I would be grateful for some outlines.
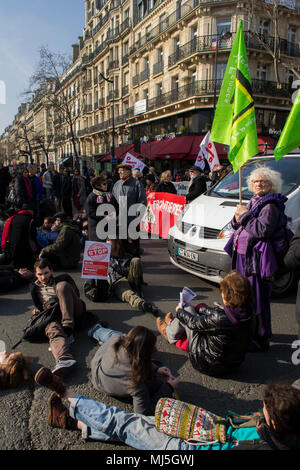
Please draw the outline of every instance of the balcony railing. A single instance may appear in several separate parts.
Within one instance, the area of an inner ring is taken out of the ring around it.
[[[126,86],[122,87],[122,96],[127,95],[129,92],[129,85],[124,85]]]
[[[107,73],[111,70],[112,70],[119,67],[119,61],[120,60],[116,59],[111,61],[108,63]]]
[[[160,61],[156,63],[153,66],[153,75],[156,75],[162,72],[163,70],[163,61]]]
[[[83,109],[84,114],[85,113],[92,112],[92,104],[87,104],[89,105],[85,105]]]
[[[193,81],[183,86],[172,89],[169,91],[147,100],[147,112],[155,110],[161,107],[168,106],[192,98],[208,95],[213,97],[214,93],[219,94],[223,79],[217,79],[215,87],[215,80],[205,80]],[[290,84],[286,83],[282,84],[281,88],[277,88],[277,82],[256,79],[252,79],[252,90],[254,95],[258,95],[291,98],[293,90],[291,88]],[[112,120],[111,118],[103,122],[80,131],[79,130],[78,136],[99,132],[103,131],[112,127]],[[119,125],[125,123],[128,118],[134,117],[134,107],[132,107],[127,110],[125,114],[115,117],[115,125]]]
[[[133,76],[132,81],[133,86],[137,86],[139,83],[139,77],[140,77],[138,73],[137,75]]]
[[[119,96],[119,90],[117,89],[115,89],[114,92],[112,91],[109,92],[107,96],[107,101],[111,101],[113,99],[117,99]]]
[[[149,79],[149,69],[148,67],[144,69],[140,74],[140,83],[144,81]]]
[[[129,55],[128,53],[126,54],[122,57],[122,65],[124,65],[129,62]]]

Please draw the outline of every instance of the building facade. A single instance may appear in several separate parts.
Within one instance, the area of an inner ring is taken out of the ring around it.
[[[244,34],[252,82],[256,113],[258,136],[275,135],[280,133],[292,104],[293,85],[297,77],[294,72],[300,69],[300,12],[298,2],[282,2],[276,10],[270,1],[258,0],[233,1],[219,0],[85,0],[85,26],[77,44],[73,45],[73,63],[57,82],[55,93],[57,101],[52,110],[47,110],[46,99],[33,106],[34,130],[48,132],[47,143],[52,138],[56,164],[72,159],[93,167],[109,153],[114,157],[115,151],[120,146],[130,142],[145,141],[185,133],[198,135],[206,133],[211,125],[218,96],[230,51],[239,22],[243,20]]]

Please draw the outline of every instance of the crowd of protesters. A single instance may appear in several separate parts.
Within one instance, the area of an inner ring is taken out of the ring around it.
[[[195,444],[190,444],[175,434],[165,435],[158,431],[154,418],[156,402],[163,397],[175,398],[178,380],[168,368],[151,360],[156,347],[156,335],[142,324],[126,334],[113,330],[89,313],[69,270],[77,269],[86,240],[111,243],[111,258],[107,280],[86,282],[84,286],[86,297],[94,301],[107,301],[112,294],[133,308],[156,316],[156,328],[166,340],[187,352],[194,368],[201,373],[217,377],[229,374],[241,365],[249,351],[266,352],[271,335],[270,296],[270,280],[264,278],[256,265],[258,258],[253,240],[261,245],[271,240],[274,232],[278,242],[285,228],[284,197],[280,195],[280,179],[278,174],[258,170],[250,176],[248,184],[254,195],[248,206],[238,205],[232,224],[235,232],[226,249],[232,257],[232,270],[221,282],[220,288],[223,305],[212,307],[202,304],[196,306],[179,304],[175,313],[170,312],[162,319],[160,309],[144,298],[142,251],[139,241],[130,236],[128,228],[133,218],[130,213],[131,206],[146,207],[149,193],[158,192],[177,194],[174,182],[189,181],[186,197],[187,204],[206,191],[208,181],[213,184],[225,175],[230,167],[218,167],[210,174],[193,165],[181,174],[165,170],[159,176],[153,166],[141,172],[121,163],[115,173],[75,168],[72,172],[63,166],[57,171],[52,164],[38,168],[33,164],[10,171],[0,164],[0,226],[1,232],[0,275],[0,293],[31,282],[30,290],[34,306],[33,315],[51,311],[51,320],[42,328],[55,362],[52,370],[42,366],[35,374],[35,382],[51,390],[48,424],[54,427],[81,430],[85,438],[120,441],[138,449],[160,450],[165,449],[197,450],[239,448],[241,439],[229,426],[225,427],[224,441]],[[246,418],[243,428],[251,430],[247,442],[271,449],[300,449],[300,391],[299,383],[292,385],[270,385],[265,389],[263,411]],[[121,410],[72,393],[62,380],[78,364],[71,351],[76,329],[89,327],[88,335],[100,344],[91,364],[93,386],[109,395],[132,398],[134,413],[126,413]],[[30,377],[33,361],[19,352],[6,353],[0,357],[0,389],[17,387]],[[299,269],[299,236],[297,232],[289,247],[283,247],[287,266],[291,269]],[[117,228],[109,237],[103,229],[104,222]],[[126,214],[126,225],[122,221],[122,209]],[[55,269],[66,273],[54,276]],[[70,410],[63,404],[63,400],[69,401]],[[298,291],[297,319],[299,315],[299,295]],[[213,434],[215,426],[208,429]]]

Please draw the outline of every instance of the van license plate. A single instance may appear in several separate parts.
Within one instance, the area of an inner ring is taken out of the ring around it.
[[[182,248],[177,248],[177,252],[179,256],[198,262],[198,254],[184,249]]]

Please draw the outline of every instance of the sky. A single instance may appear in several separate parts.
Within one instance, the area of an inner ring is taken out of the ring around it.
[[[42,46],[47,46],[51,51],[72,56],[72,44],[78,44],[78,36],[81,36],[84,26],[84,0],[0,0],[0,136],[6,127],[12,123],[19,106],[24,99],[22,94],[28,86],[30,77],[36,69],[39,61],[39,51]]]

